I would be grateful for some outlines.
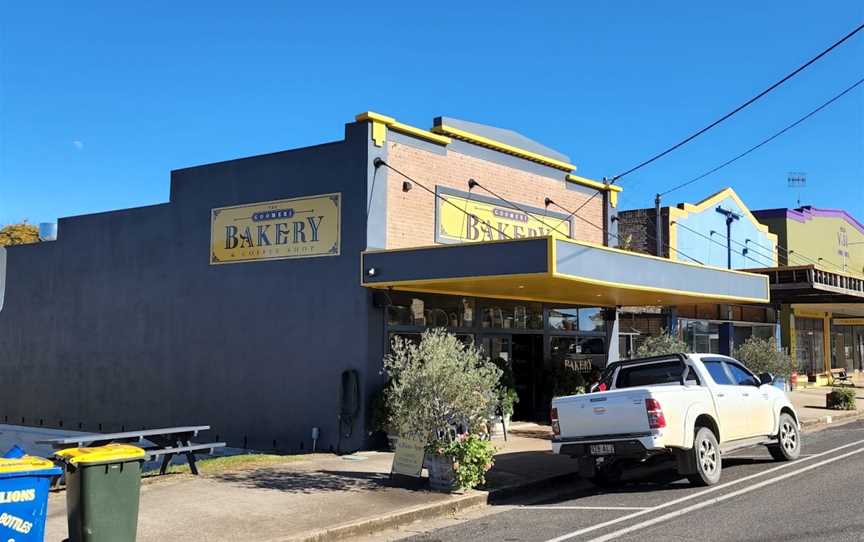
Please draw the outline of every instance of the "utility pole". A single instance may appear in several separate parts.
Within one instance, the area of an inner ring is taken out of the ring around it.
[[[656,256],[663,257],[662,247],[663,245],[662,239],[663,235],[661,225],[661,196],[658,192],[655,197],[655,224]]]
[[[715,211],[726,216],[727,258],[727,268],[732,269],[731,230],[732,224],[735,220],[739,220],[742,216],[732,211],[718,206]]]

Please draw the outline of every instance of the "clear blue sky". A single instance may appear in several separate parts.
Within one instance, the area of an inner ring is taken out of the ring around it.
[[[340,7],[323,2],[3,2],[0,14],[0,223],[53,221],[61,217],[168,201],[169,170],[340,139],[345,125],[358,112],[371,109],[426,128],[434,116],[446,115],[513,129],[569,155],[584,176],[598,178],[619,173],[738,105],[864,21],[864,4],[860,0],[795,2],[563,2],[556,7],[502,2],[415,3],[351,2]],[[864,88],[757,153],[669,198],[670,202],[693,201],[731,184],[752,208],[795,206],[795,195],[785,187],[787,171],[807,171],[806,205],[845,208],[864,222]],[[687,179],[747,148],[864,76],[864,32],[761,101],[687,147],[623,180],[625,208],[651,206],[654,192]]]

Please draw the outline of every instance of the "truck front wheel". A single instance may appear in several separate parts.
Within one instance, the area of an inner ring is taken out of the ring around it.
[[[793,417],[787,413],[782,413],[779,422],[779,428],[777,436],[777,443],[768,446],[768,451],[775,460],[780,461],[789,461],[797,459],[800,455],[800,437],[797,424]]]
[[[688,474],[687,478],[693,486],[708,486],[716,484],[720,479],[722,467],[722,461],[717,439],[713,432],[708,427],[697,427],[693,448],[691,452],[694,456],[696,472],[692,474]]]

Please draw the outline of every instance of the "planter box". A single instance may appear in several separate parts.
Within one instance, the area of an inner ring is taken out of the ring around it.
[[[456,482],[452,459],[446,456],[427,454],[424,462],[429,474],[430,490],[442,492],[452,492],[456,490]]]

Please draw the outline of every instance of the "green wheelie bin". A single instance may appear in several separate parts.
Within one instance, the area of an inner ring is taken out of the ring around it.
[[[141,472],[146,453],[141,448],[124,444],[110,444],[105,446],[88,448],[72,448],[59,451],[55,455],[65,466],[69,542],[132,542],[136,541],[139,504]]]

